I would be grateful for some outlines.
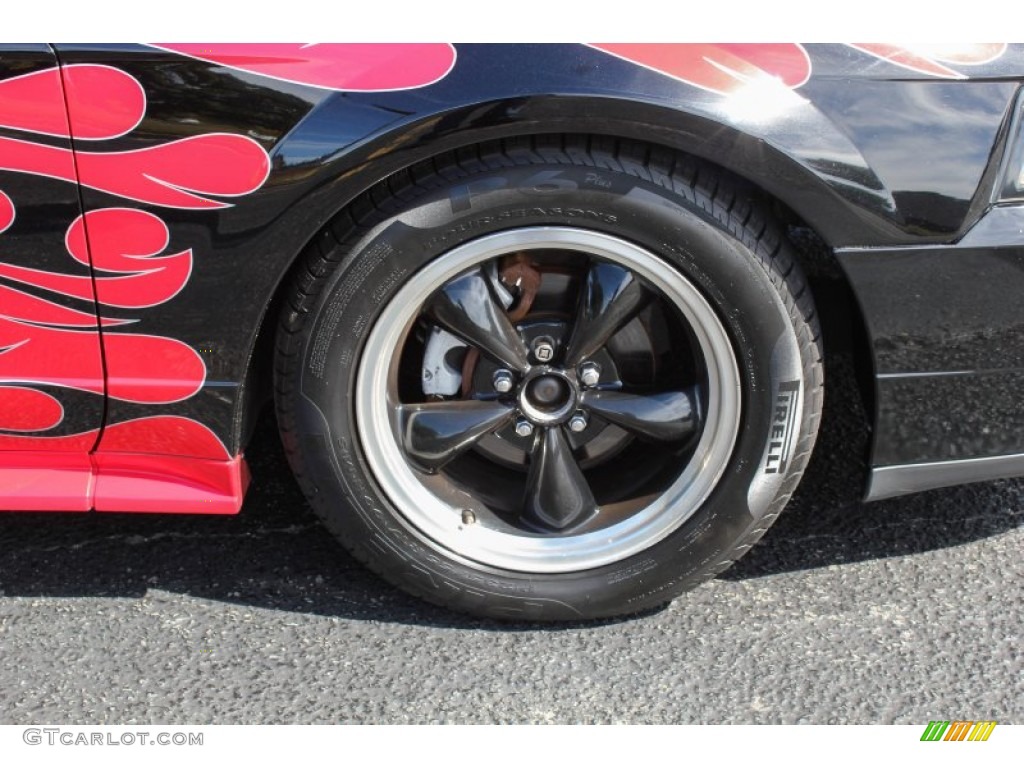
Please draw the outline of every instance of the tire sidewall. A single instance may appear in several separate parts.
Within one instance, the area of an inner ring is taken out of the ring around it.
[[[735,551],[764,518],[772,519],[787,498],[800,467],[779,471],[777,443],[788,444],[792,456],[806,439],[810,403],[805,393],[812,366],[799,335],[806,332],[764,243],[735,216],[691,189],[671,190],[646,179],[586,167],[534,164],[477,173],[439,186],[403,203],[393,198],[367,215],[364,225],[339,234],[342,259],[323,284],[307,318],[298,374],[297,428],[302,462],[316,511],[361,558],[401,587],[437,602],[490,615],[562,619],[627,613],[658,605],[715,574],[738,556]],[[701,507],[675,531],[650,548],[615,563],[585,571],[555,574],[518,573],[472,563],[438,545],[415,530],[380,490],[363,455],[355,419],[355,381],[362,350],[380,310],[420,268],[458,245],[495,232],[537,225],[587,228],[628,240],[660,256],[695,285],[714,308],[732,340],[741,382],[741,422],[732,456],[720,481]],[[779,396],[796,386],[798,398],[787,401],[795,413],[781,417]]]

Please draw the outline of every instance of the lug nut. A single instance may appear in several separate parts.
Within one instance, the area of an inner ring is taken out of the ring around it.
[[[528,420],[519,420],[516,424],[515,430],[518,435],[522,437],[529,437],[533,432],[533,426]]]
[[[551,361],[554,356],[554,342],[550,337],[542,336],[536,339],[533,344],[533,353],[537,361],[544,363]]]
[[[513,376],[510,371],[504,369],[500,369],[495,372],[492,380],[495,391],[502,393],[507,393],[512,389],[514,382]]]
[[[471,525],[475,523],[477,519],[474,512],[469,509],[463,509],[461,515],[462,523],[466,525]]]
[[[588,422],[586,415],[582,412],[578,412],[572,416],[568,423],[569,427],[572,432],[579,433],[583,431],[587,428]]]
[[[601,374],[601,369],[599,365],[595,363],[589,362],[582,365],[580,369],[580,379],[583,384],[588,387],[594,387],[599,383]]]

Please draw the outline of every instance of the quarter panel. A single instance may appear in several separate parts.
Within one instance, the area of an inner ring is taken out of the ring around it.
[[[205,195],[221,207],[192,207],[136,198],[129,206],[157,216],[168,227],[169,243],[162,256],[191,250],[194,270],[178,294],[138,315],[131,332],[172,338],[195,352],[203,365],[202,385],[193,396],[157,406],[111,399],[108,420],[113,424],[170,414],[194,422],[219,440],[229,456],[240,451],[246,411],[245,389],[258,328],[280,282],[303,247],[329,219],[361,193],[396,170],[440,152],[491,139],[525,133],[572,132],[606,134],[675,147],[732,169],[783,201],[835,246],[897,246],[948,241],[970,224],[971,202],[983,194],[984,174],[997,150],[1015,85],[999,81],[1016,71],[1020,53],[1012,48],[992,62],[960,64],[955,74],[916,71],[848,46],[808,46],[809,80],[767,85],[783,108],[733,84],[712,87],[689,69],[681,75],[583,45],[459,45],[453,68],[434,82],[410,89],[339,91],[277,77],[192,50],[189,56],[150,46],[75,46],[59,46],[64,64],[101,63],[122,70],[141,83],[147,98],[146,113],[136,130],[102,144],[105,152],[137,152],[214,133],[248,138],[268,154],[269,172],[264,183],[241,193]],[[922,173],[904,155],[922,147],[940,148],[948,161],[951,140],[963,148],[963,165],[952,175]],[[89,186],[82,194],[90,212],[126,204],[121,195]],[[749,46],[735,54],[771,78],[776,65]],[[675,46],[676,55],[694,60],[694,47]],[[971,116],[969,128],[961,125],[961,103]],[[868,114],[885,108],[892,114],[885,120]],[[967,73],[983,80],[952,83]],[[888,137],[901,151],[886,151]]]

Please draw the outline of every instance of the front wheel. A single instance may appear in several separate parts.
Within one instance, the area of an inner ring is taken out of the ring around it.
[[[388,580],[429,600],[480,615],[545,619],[587,618],[626,614],[658,605],[725,568],[759,538],[789,497],[808,459],[822,405],[820,352],[810,296],[786,243],[742,184],[688,158],[593,142],[540,139],[481,148],[478,153],[441,158],[397,177],[343,214],[310,252],[281,323],[278,345],[278,407],[288,455],[315,510],[353,553]]]

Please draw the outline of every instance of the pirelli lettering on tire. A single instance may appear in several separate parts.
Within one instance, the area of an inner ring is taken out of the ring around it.
[[[786,472],[791,456],[793,444],[800,413],[801,382],[797,380],[780,382],[774,402],[773,420],[763,466],[765,474],[777,474]]]

